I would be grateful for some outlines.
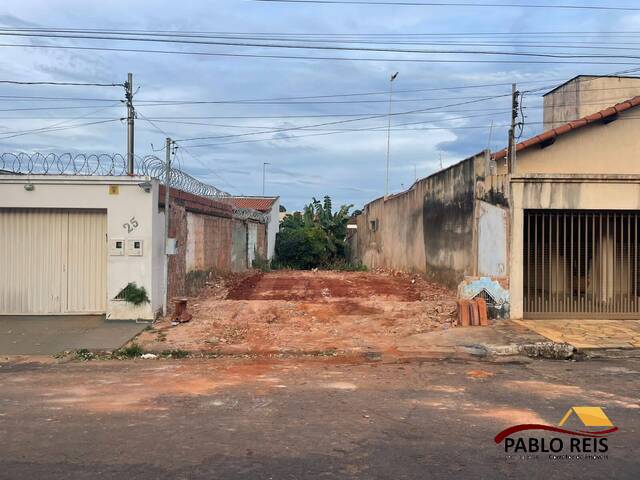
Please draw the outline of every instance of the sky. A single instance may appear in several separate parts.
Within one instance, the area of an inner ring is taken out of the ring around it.
[[[334,205],[352,204],[357,208],[385,193],[390,74],[400,72],[394,82],[389,150],[389,191],[397,192],[410,187],[413,181],[488,148],[503,148],[508,130],[511,83],[516,81],[519,90],[535,90],[524,95],[525,137],[541,132],[541,93],[578,74],[608,74],[640,66],[640,59],[611,59],[603,48],[601,60],[612,64],[530,63],[557,59],[476,54],[437,54],[269,48],[256,46],[150,43],[113,40],[4,36],[0,41],[0,80],[105,83],[123,83],[128,71],[134,74],[136,121],[136,156],[163,155],[165,136],[178,140],[174,164],[197,179],[235,195],[261,195],[264,169],[266,195],[279,195],[287,210],[299,210],[314,197],[332,196]],[[640,11],[617,11],[508,8],[298,4],[233,0],[136,2],[115,0],[109,2],[4,0],[0,6],[0,29],[42,27],[177,32],[220,32],[244,35],[233,43],[262,43],[267,36],[278,38],[267,43],[311,45],[321,37],[332,42],[315,42],[315,46],[345,46],[345,38],[354,41],[348,47],[379,48],[381,38],[388,42],[382,48],[491,50],[546,53],[565,51],[592,53],[606,42],[635,43],[627,38],[613,41],[610,32],[640,32]],[[0,153],[126,154],[126,115],[121,87],[57,86],[0,84]],[[45,48],[53,46],[153,49],[175,53],[153,53]],[[635,1],[573,1],[566,4],[623,6],[636,7]],[[278,99],[260,103],[217,103],[166,105],[170,101],[224,101]],[[194,51],[221,54],[305,56],[297,59],[236,56],[193,55]],[[593,32],[588,35],[543,38],[530,32]],[[45,132],[25,132],[55,125],[65,127],[104,120],[109,122]],[[447,60],[454,63],[414,62],[415,58]],[[520,44],[546,41],[534,49]],[[345,124],[317,125],[349,119]],[[449,45],[428,45],[445,39]],[[307,57],[330,57],[334,60],[311,59]]]

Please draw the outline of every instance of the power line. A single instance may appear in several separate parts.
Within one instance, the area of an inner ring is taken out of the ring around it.
[[[83,123],[64,127],[48,128],[38,129],[30,131],[26,131],[7,136],[1,137],[0,136],[0,140],[5,140],[28,134],[35,133],[39,134],[46,133],[63,130],[78,128],[86,126],[96,125],[101,124],[123,120],[121,118],[117,118],[113,119]]]
[[[185,147],[181,145],[182,146],[178,146],[202,166],[210,171],[222,181],[229,187],[234,190],[238,192],[242,195],[239,189],[232,185],[225,179],[221,176],[214,170],[209,170],[209,166],[205,164],[202,160],[193,154]],[[155,129],[163,134],[167,137],[172,137],[160,127],[159,127],[152,121],[138,110],[137,112],[143,120],[144,120],[148,123]]]
[[[353,0],[255,0],[253,1],[268,3],[287,3],[310,4],[352,5],[393,6],[421,6],[444,7],[492,7],[515,8],[534,8],[538,9],[542,8],[557,9],[584,10],[621,11],[640,11],[640,8],[634,7],[613,7],[602,5],[541,4],[522,4],[500,3],[480,3],[458,2],[426,2],[404,1],[395,2],[385,1]]]
[[[441,106],[402,112],[375,115],[364,117],[350,119],[340,120],[318,124],[288,128],[284,129],[278,129],[261,133],[275,133],[287,131],[296,130],[312,127],[324,126],[348,123],[365,120],[411,114],[415,113],[419,113],[440,108],[445,108],[451,106],[456,106],[469,104],[509,96],[509,94],[502,95],[499,95],[477,99],[459,103]],[[230,136],[211,136],[207,137],[197,137],[175,140],[178,142],[190,141],[217,138],[225,138]],[[232,135],[231,136],[238,136],[255,135],[262,132],[251,132],[251,133]]]
[[[24,81],[4,80],[0,80],[0,84],[30,85],[45,85],[68,86],[85,86],[108,87],[122,87],[124,84],[114,84],[92,83],[66,82],[42,81]]]
[[[181,55],[210,56],[238,58],[290,59],[295,60],[355,61],[380,62],[390,62],[460,64],[533,64],[564,65],[629,65],[634,63],[617,61],[577,61],[557,60],[553,61],[545,60],[486,60],[466,59],[462,60],[436,59],[394,58],[352,57],[340,57],[293,55],[254,54],[229,53],[194,51],[168,50],[140,49],[107,47],[95,47],[60,45],[28,44],[14,44],[1,43],[0,47],[42,48],[49,49],[56,49],[137,53],[151,53]],[[597,58],[612,58],[608,55]]]
[[[39,37],[67,39],[102,40],[137,42],[168,43],[204,45],[250,47],[288,49],[319,50],[358,52],[389,53],[434,54],[490,55],[499,56],[516,56],[567,59],[565,58],[619,58],[640,60],[640,56],[611,54],[607,55],[583,54],[517,52],[470,50],[435,50],[363,47],[353,47],[318,45],[302,45],[265,43],[233,42],[174,39],[131,37],[133,36],[95,35],[54,34],[48,33],[18,33],[2,31],[0,36]]]

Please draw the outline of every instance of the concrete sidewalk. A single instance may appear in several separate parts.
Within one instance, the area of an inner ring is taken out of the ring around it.
[[[52,355],[62,351],[85,348],[93,350],[108,350],[117,349],[143,330],[148,324],[131,321],[106,321],[103,316],[88,316],[67,315],[63,316],[0,316],[0,355]]]
[[[561,319],[551,320],[515,320],[514,322],[527,328],[557,343],[568,343],[579,349],[631,349],[640,347],[640,320],[603,320],[587,319],[573,320]]]

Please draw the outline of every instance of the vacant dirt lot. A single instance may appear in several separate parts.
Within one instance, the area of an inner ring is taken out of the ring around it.
[[[267,273],[254,273],[230,284],[219,282],[203,292],[200,297],[189,300],[193,321],[173,327],[166,319],[155,325],[154,329],[143,333],[137,340],[146,350],[157,351],[172,349],[226,354],[256,353],[261,354],[280,353],[385,352],[394,351],[399,341],[413,335],[439,329],[451,327],[454,321],[455,298],[452,292],[416,276],[367,272],[320,272],[280,271]]]

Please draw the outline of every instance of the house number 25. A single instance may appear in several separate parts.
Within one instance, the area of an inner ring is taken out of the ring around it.
[[[127,233],[132,233],[139,225],[139,224],[135,217],[131,217],[130,221],[128,222],[123,224],[123,228],[127,230]]]

